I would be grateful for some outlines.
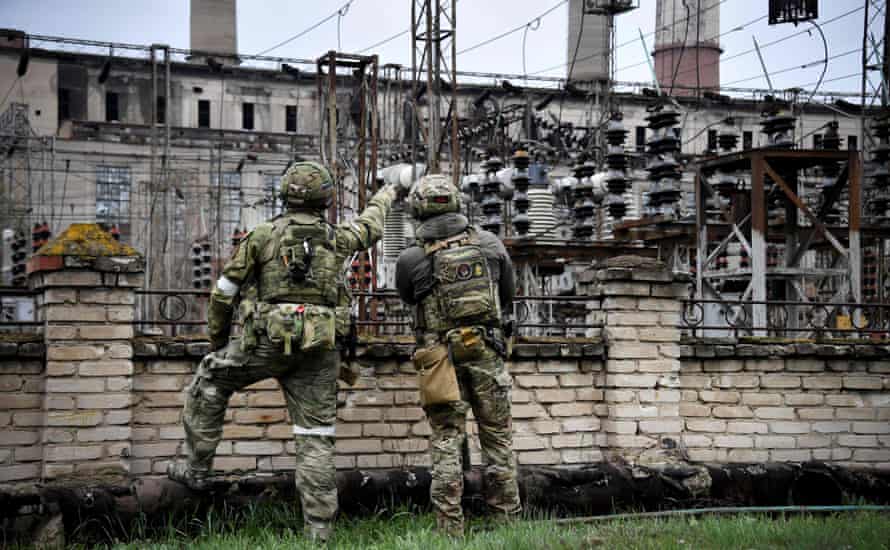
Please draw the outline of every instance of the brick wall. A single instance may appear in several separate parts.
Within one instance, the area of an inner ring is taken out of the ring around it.
[[[609,413],[603,402],[603,392],[596,387],[602,372],[602,346],[590,342],[575,345],[533,344],[520,345],[508,367],[514,377],[513,400],[515,443],[519,464],[574,464],[602,460],[600,449],[605,443],[599,419]],[[362,376],[353,387],[342,386],[338,395],[337,464],[339,468],[385,468],[429,465],[428,440],[430,429],[420,404],[415,370],[408,359],[408,346],[383,345],[365,349],[362,353]],[[133,417],[130,471],[134,474],[163,473],[169,460],[180,452],[184,434],[181,419],[184,392],[207,344],[195,342],[139,341],[135,346],[137,355],[133,383]],[[292,429],[277,381],[271,379],[253,385],[232,396],[216,464],[220,470],[282,470],[294,467]],[[474,462],[482,463],[474,422],[468,424]]]
[[[42,456],[41,442],[43,419],[44,367],[44,351],[42,342],[34,342],[32,338],[22,335],[15,337],[7,333],[0,333],[0,483],[21,479],[39,479]]]
[[[736,346],[723,343],[685,346],[682,377],[676,397],[685,423],[683,442],[692,460],[714,462],[800,462],[812,460],[890,468],[890,358],[890,351],[885,346],[745,345]],[[727,357],[715,357],[719,349]]]
[[[650,260],[618,258],[581,276],[580,292],[590,297],[589,324],[603,326],[586,339],[521,341],[507,365],[513,377],[514,449],[522,465],[573,465],[619,457],[632,462],[647,462],[677,448],[692,460],[713,462],[822,461],[890,469],[890,346],[712,341],[681,342],[678,298],[686,292],[686,283]],[[31,274],[31,286],[40,292],[37,302],[44,325],[40,340],[0,338],[0,483],[31,481],[111,467],[133,475],[161,475],[170,459],[181,454],[183,393],[208,345],[206,341],[134,337],[135,289],[143,282],[139,257],[129,255],[115,258],[47,260]],[[429,465],[428,424],[419,405],[416,376],[408,359],[412,346],[394,342],[365,346],[360,356],[362,375],[355,387],[341,387],[338,397],[337,462],[338,468],[383,468]],[[233,396],[216,465],[220,470],[274,471],[293,467],[292,429],[277,383],[267,379]],[[474,422],[469,421],[474,463],[481,462]]]

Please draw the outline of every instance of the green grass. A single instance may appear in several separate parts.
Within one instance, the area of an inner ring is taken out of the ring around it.
[[[545,519],[529,520],[493,527],[481,518],[470,521],[467,537],[457,542],[436,533],[433,515],[400,512],[384,517],[365,519],[345,519],[338,521],[334,540],[329,548],[354,549],[412,549],[433,550],[459,548],[501,550],[547,549],[562,550],[593,548],[686,549],[766,548],[859,549],[890,548],[890,516],[867,512],[820,516],[794,516],[770,518],[759,515],[665,519],[619,520],[596,524],[558,525]],[[138,527],[128,541],[115,544],[113,549],[241,549],[316,548],[302,534],[302,520],[297,507],[277,506],[254,506],[242,512],[215,513],[185,522],[172,519],[167,525],[153,528]]]

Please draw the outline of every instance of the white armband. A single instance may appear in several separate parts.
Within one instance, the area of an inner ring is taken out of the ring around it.
[[[239,292],[240,286],[224,276],[221,276],[218,280],[216,284],[217,289],[223,294],[227,296],[234,296]]]

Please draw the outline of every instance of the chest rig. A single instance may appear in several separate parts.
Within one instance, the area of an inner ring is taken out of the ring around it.
[[[424,249],[432,264],[433,286],[432,291],[422,301],[419,308],[424,329],[440,333],[463,326],[480,325],[495,325],[500,323],[500,307],[488,263],[475,230],[471,228],[450,238],[425,244]]]

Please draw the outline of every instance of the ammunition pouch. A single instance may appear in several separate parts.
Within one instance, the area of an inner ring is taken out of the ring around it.
[[[448,347],[442,343],[416,350],[412,358],[414,365],[418,372],[421,401],[423,406],[451,403],[461,401],[460,389],[455,368],[448,351]]]
[[[325,306],[282,303],[284,304],[269,304],[265,316],[265,329],[267,337],[272,344],[282,346],[284,355],[290,355],[297,349],[304,351],[330,351],[336,349],[336,330],[335,313],[333,309]]]

